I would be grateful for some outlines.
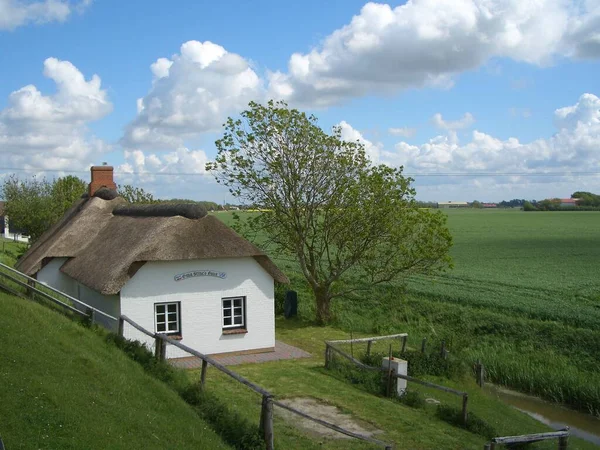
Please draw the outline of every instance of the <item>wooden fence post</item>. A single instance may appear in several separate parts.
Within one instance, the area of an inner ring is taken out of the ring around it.
[[[467,424],[468,416],[468,409],[467,411],[468,405],[468,394],[466,393],[464,394],[463,395],[462,410],[462,414],[463,424],[465,425]]]
[[[567,435],[568,436],[563,436],[559,437],[558,444],[558,449],[561,450],[567,450],[568,448],[568,442],[569,436]],[[566,427],[562,430],[565,431],[569,431],[569,427]]]
[[[118,336],[120,337],[124,337],[124,319],[121,317],[119,317],[118,322]]]
[[[407,340],[407,336],[404,336],[402,339],[402,343],[401,354],[404,354],[406,349]]]
[[[204,389],[205,385],[206,375],[208,363],[204,360],[202,360],[201,377],[200,381],[201,385],[201,388]]]
[[[442,340],[441,343],[441,347],[440,354],[443,359],[445,356],[446,351],[445,348],[445,340]]]
[[[159,335],[155,335],[155,357],[158,361],[160,358],[160,354],[162,347],[161,343],[161,339],[157,336]]]
[[[389,398],[391,396],[392,388],[391,389],[393,371],[391,362],[392,358],[392,346],[390,343],[389,347],[388,366],[388,373],[386,389],[386,393]]]
[[[393,397],[394,395],[394,390],[393,381],[395,378],[395,369],[394,371],[393,369],[389,371],[388,380],[387,393],[388,397]]]
[[[491,449],[491,445],[490,443],[486,443],[484,446],[484,450],[489,450]]]
[[[371,352],[372,341],[368,341],[367,343],[367,347],[366,354],[368,356],[370,356]]]
[[[35,293],[33,290],[28,288],[27,291],[27,295],[32,299],[34,299]],[[27,280],[27,285],[32,287],[35,288],[35,281],[31,280]]]
[[[166,358],[166,341],[162,339],[159,335],[156,335],[155,340],[155,357],[157,360],[164,361]]]
[[[273,418],[273,406],[272,397],[263,394],[262,403],[260,423],[260,427],[264,440],[266,444],[266,450],[274,450]]]
[[[425,336],[422,341],[421,350],[422,353],[425,353],[426,349],[426,345],[427,339]]]
[[[95,319],[94,310],[91,308],[86,308],[85,313],[86,311],[87,317],[83,320],[87,321],[87,322],[90,326],[94,324]]]
[[[166,340],[161,339],[161,350],[160,357],[161,355],[161,360],[164,361],[166,360],[167,352],[167,344]]]
[[[326,343],[325,356],[325,368],[328,369],[330,368],[331,351],[328,343]]]
[[[485,368],[484,370],[484,365],[478,359],[476,367],[477,373],[477,383],[482,389],[484,386],[484,380],[485,376],[484,374]]]

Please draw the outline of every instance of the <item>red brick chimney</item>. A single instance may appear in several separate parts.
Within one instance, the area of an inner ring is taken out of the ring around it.
[[[92,197],[97,190],[103,187],[115,190],[118,189],[113,179],[113,166],[102,165],[104,166],[91,166],[91,181],[89,185],[89,196]]]

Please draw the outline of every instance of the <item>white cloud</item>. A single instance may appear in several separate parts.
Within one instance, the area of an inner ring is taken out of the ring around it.
[[[344,121],[343,121],[336,125],[341,128],[341,139],[350,142],[359,142],[364,146],[365,152],[372,162],[378,163],[379,161],[381,149],[381,144],[376,144],[365,138],[362,133],[352,127],[351,125]]]
[[[149,178],[161,174],[169,174],[175,176],[179,174],[192,174],[207,175],[205,167],[208,160],[206,153],[202,150],[190,150],[184,147],[181,147],[174,151],[160,154],[150,153],[149,155],[138,149],[124,151],[125,162],[117,168],[124,173],[129,173],[146,174]]]
[[[138,115],[127,127],[122,143],[126,148],[141,148],[170,149],[183,146],[184,140],[200,133],[218,130],[228,115],[236,113],[247,107],[251,100],[262,100],[264,91],[262,82],[247,60],[236,54],[228,52],[222,47],[211,42],[188,41],[181,46],[180,52],[169,59],[160,58],[150,66],[154,77],[153,85],[149,93],[142,99],[138,100]]]
[[[417,128],[403,127],[398,127],[396,128],[389,128],[388,130],[389,134],[397,136],[400,136],[410,138],[415,136],[417,132]]]
[[[339,103],[349,98],[371,94],[387,94],[410,88],[427,86],[450,87],[456,74],[480,67],[492,58],[504,57],[531,64],[544,65],[551,64],[555,56],[590,58],[600,57],[600,3],[596,0],[583,0],[575,6],[566,0],[539,0],[527,2],[519,0],[410,0],[405,4],[393,8],[387,4],[367,3],[351,22],[327,36],[321,45],[305,54],[294,53],[289,60],[287,73],[275,72],[269,75],[269,95],[303,105],[324,106]]]
[[[101,80],[96,74],[87,82],[82,74],[72,63],[54,58],[47,58],[44,63],[44,75],[56,83],[56,93],[52,95],[43,95],[34,85],[28,85],[10,94],[7,107],[0,111],[0,153],[8,164],[16,167],[50,169],[76,169],[86,167],[93,155],[109,151],[110,147],[101,140],[88,136],[86,124],[99,119],[111,112],[112,106],[105,91],[101,89]]]
[[[448,136],[437,136],[422,145],[411,145],[404,142],[397,143],[393,152],[383,151],[380,159],[391,164],[404,165],[407,173],[425,174],[486,173],[495,173],[500,174],[492,179],[485,178],[485,183],[525,185],[532,179],[542,183],[555,183],[566,180],[563,175],[540,178],[528,178],[510,174],[558,173],[564,174],[597,170],[600,165],[600,98],[592,94],[583,94],[575,105],[555,110],[554,116],[558,131],[551,137],[524,143],[515,138],[502,140],[477,130],[473,131],[470,143],[460,144],[451,130]],[[462,184],[463,187],[473,183],[470,178],[460,177],[416,177],[420,184]],[[596,190],[600,189],[600,177],[597,178]]]
[[[51,22],[64,22],[74,10],[81,14],[92,2],[91,0],[84,0],[77,3],[61,0],[30,1],[12,0],[0,0],[0,30],[13,30],[18,27],[31,23],[39,24]]]
[[[213,177],[205,169],[208,158],[204,150],[191,150],[183,146],[171,152],[147,153],[138,149],[124,151],[125,162],[116,168],[116,178],[119,184],[132,184],[142,187],[160,198],[186,198],[198,200],[214,200],[217,194],[222,198],[231,197],[225,189],[215,183]]]
[[[432,123],[438,128],[443,130],[454,131],[470,127],[475,121],[474,116],[468,112],[463,115],[461,119],[453,121],[445,121],[440,113],[436,113],[432,118]]]

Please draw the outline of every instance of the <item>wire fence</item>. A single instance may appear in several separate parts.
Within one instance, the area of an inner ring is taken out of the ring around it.
[[[400,349],[400,354],[404,353],[408,335],[405,333],[402,334],[332,341],[325,341],[326,348],[325,353],[325,367],[329,369],[336,361],[336,357],[349,362],[354,367],[366,372],[372,372],[381,374],[381,379],[384,384],[385,390],[387,396],[396,396],[393,386],[393,381],[403,380],[457,396],[462,398],[461,418],[464,425],[466,425],[468,420],[468,393],[445,386],[440,385],[423,380],[404,374],[396,373],[389,362],[387,367],[377,367],[366,364],[355,358],[353,350],[350,355],[339,347],[343,344],[350,345],[363,343],[367,343],[367,348],[364,354],[369,355],[371,351],[371,344],[378,341],[394,339],[395,340],[401,340]],[[392,359],[392,347],[390,344],[389,349],[389,358]],[[444,356],[447,354],[443,344],[441,352]]]

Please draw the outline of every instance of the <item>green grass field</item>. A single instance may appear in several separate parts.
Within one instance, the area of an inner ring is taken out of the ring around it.
[[[409,332],[409,345],[418,346],[423,337],[428,337],[429,346],[437,346],[443,338],[454,356],[471,363],[480,358],[487,367],[489,380],[600,416],[600,279],[598,275],[600,258],[600,212],[543,212],[527,213],[517,210],[448,210],[448,224],[454,239],[452,251],[454,269],[436,277],[415,277],[391,285],[371,288],[350,298],[337,300],[333,306],[336,313],[335,325],[349,332],[386,333]],[[299,292],[301,316],[310,321],[314,316],[314,306],[311,294],[296,264],[287,257],[274,254],[274,259],[286,272],[292,281],[291,288]],[[233,222],[229,214],[222,212],[219,216],[227,223]]]
[[[492,306],[497,310],[506,310],[530,317],[558,321],[576,326],[594,328],[600,324],[600,278],[598,274],[598,263],[600,259],[600,215],[596,212],[551,212],[527,213],[517,210],[469,210],[448,210],[448,224],[454,239],[452,252],[455,268],[447,274],[431,279],[412,279],[409,284],[409,291],[462,304],[487,307]]]
[[[427,337],[430,350],[445,339],[453,357],[468,364],[478,358],[484,362],[492,381],[597,413],[600,402],[600,332],[592,313],[578,314],[582,304],[593,310],[598,303],[598,284],[593,275],[600,237],[595,225],[600,219],[600,214],[583,213],[579,222],[572,224],[577,214],[545,213],[526,214],[515,211],[449,211],[449,224],[455,238],[453,271],[433,279],[412,278],[405,287],[398,283],[335,302],[336,321],[331,327],[318,327],[311,325],[314,309],[310,295],[295,263],[287,257],[274,258],[292,279],[292,287],[300,293],[300,320],[277,320],[277,338],[312,352],[313,359],[240,366],[235,370],[272,391],[280,398],[313,397],[334,405],[384,432],[378,438],[395,442],[397,448],[481,448],[486,438],[450,425],[434,416],[433,408],[415,409],[375,395],[323,368],[323,340],[355,336],[401,332],[409,332],[409,348],[419,348],[422,337]],[[492,426],[501,435],[548,431],[547,427],[482,392],[467,373],[466,378],[449,379],[425,378],[469,392],[471,411]],[[249,424],[256,423],[260,409],[260,397],[215,370],[209,370],[207,391],[233,409]],[[277,448],[374,448],[355,441],[325,439],[308,435],[276,415],[275,430]],[[0,406],[3,438],[18,436],[24,426],[23,420],[32,420],[39,427],[53,423],[51,416],[63,417],[57,406],[39,412],[40,416],[27,419],[13,418],[12,424],[4,419],[10,409],[25,407],[11,398]],[[53,355],[55,345],[71,349],[69,332],[61,342],[59,335],[70,327],[58,329],[41,349],[47,355]],[[68,401],[72,412],[82,408],[89,395],[83,387],[74,386],[78,395]],[[172,448],[152,441],[133,442],[134,436],[130,434],[123,437],[129,448]],[[564,287],[557,280],[558,261],[569,262],[569,287]],[[72,433],[58,434],[47,448],[77,448],[62,445],[69,439],[89,439],[85,437],[72,438]],[[142,429],[144,407],[136,403],[135,410],[124,415]],[[18,347],[9,355],[1,355],[3,360],[18,359],[24,368],[29,354]],[[2,257],[3,262],[13,265],[18,246],[10,243]],[[32,389],[37,380],[20,372],[22,389]],[[101,411],[98,423],[115,431],[118,426]],[[570,439],[572,448],[586,449],[595,447],[578,439]],[[59,359],[57,363],[65,367],[61,377],[67,378],[73,363]],[[29,442],[42,448],[40,436],[52,436],[41,432]],[[456,398],[443,398],[436,392],[428,392],[444,402],[457,403]],[[132,375],[128,373],[119,378],[127,389]],[[373,345],[373,352],[386,352],[385,343]],[[481,295],[481,285],[486,285],[495,297]],[[86,410],[74,423],[81,424],[90,417]],[[567,302],[561,314],[553,313],[549,305],[557,308]],[[18,328],[19,324],[9,316],[7,328]],[[66,395],[57,382],[53,396]],[[559,242],[565,239],[572,242],[550,245],[546,242],[551,238]],[[73,441],[86,448],[98,448],[83,441]],[[197,383],[198,373],[191,371],[189,380]],[[550,442],[532,448],[556,448]],[[175,393],[167,388],[172,401],[180,401]],[[232,219],[229,214],[218,214],[226,223]],[[211,430],[206,430],[210,437],[223,445]],[[180,434],[186,438],[185,418]],[[82,333],[94,334],[73,324]],[[85,355],[95,352],[86,345]],[[120,399],[129,393],[119,391]],[[93,430],[90,439],[98,438]],[[184,412],[194,414],[193,407]]]
[[[366,392],[358,386],[341,379],[323,367],[324,340],[347,338],[347,333],[335,327],[321,327],[299,320],[287,320],[279,317],[276,324],[277,338],[285,342],[299,347],[311,353],[314,357],[297,360],[235,366],[236,371],[269,390],[279,398],[311,397],[335,406],[359,420],[383,431],[377,438],[395,444],[396,449],[480,449],[487,440],[483,437],[451,425],[435,417],[434,408],[415,409],[386,398]],[[496,429],[500,435],[509,435],[549,431],[547,427],[528,416],[484,394],[473,380],[452,380],[427,377],[432,381],[467,391],[471,401],[471,412],[484,419]],[[378,447],[355,440],[327,439],[317,436],[309,436],[279,415],[276,408],[274,425],[276,448],[295,449],[374,449]],[[210,392],[214,392],[250,421],[255,420],[260,410],[260,397],[216,370],[209,369],[206,388]],[[421,391],[447,404],[456,406],[460,404],[460,399],[437,391],[422,389]],[[570,448],[584,450],[598,447],[578,439],[571,439]],[[549,441],[532,446],[531,449],[556,449],[556,442]],[[190,380],[198,380],[199,371],[190,371]],[[372,346],[374,350],[384,350],[385,344]]]
[[[0,325],[4,342],[0,347],[0,434],[7,449],[167,449],[229,449],[210,427],[174,391],[150,376],[115,347],[109,346],[101,335],[39,304],[0,292]]]

